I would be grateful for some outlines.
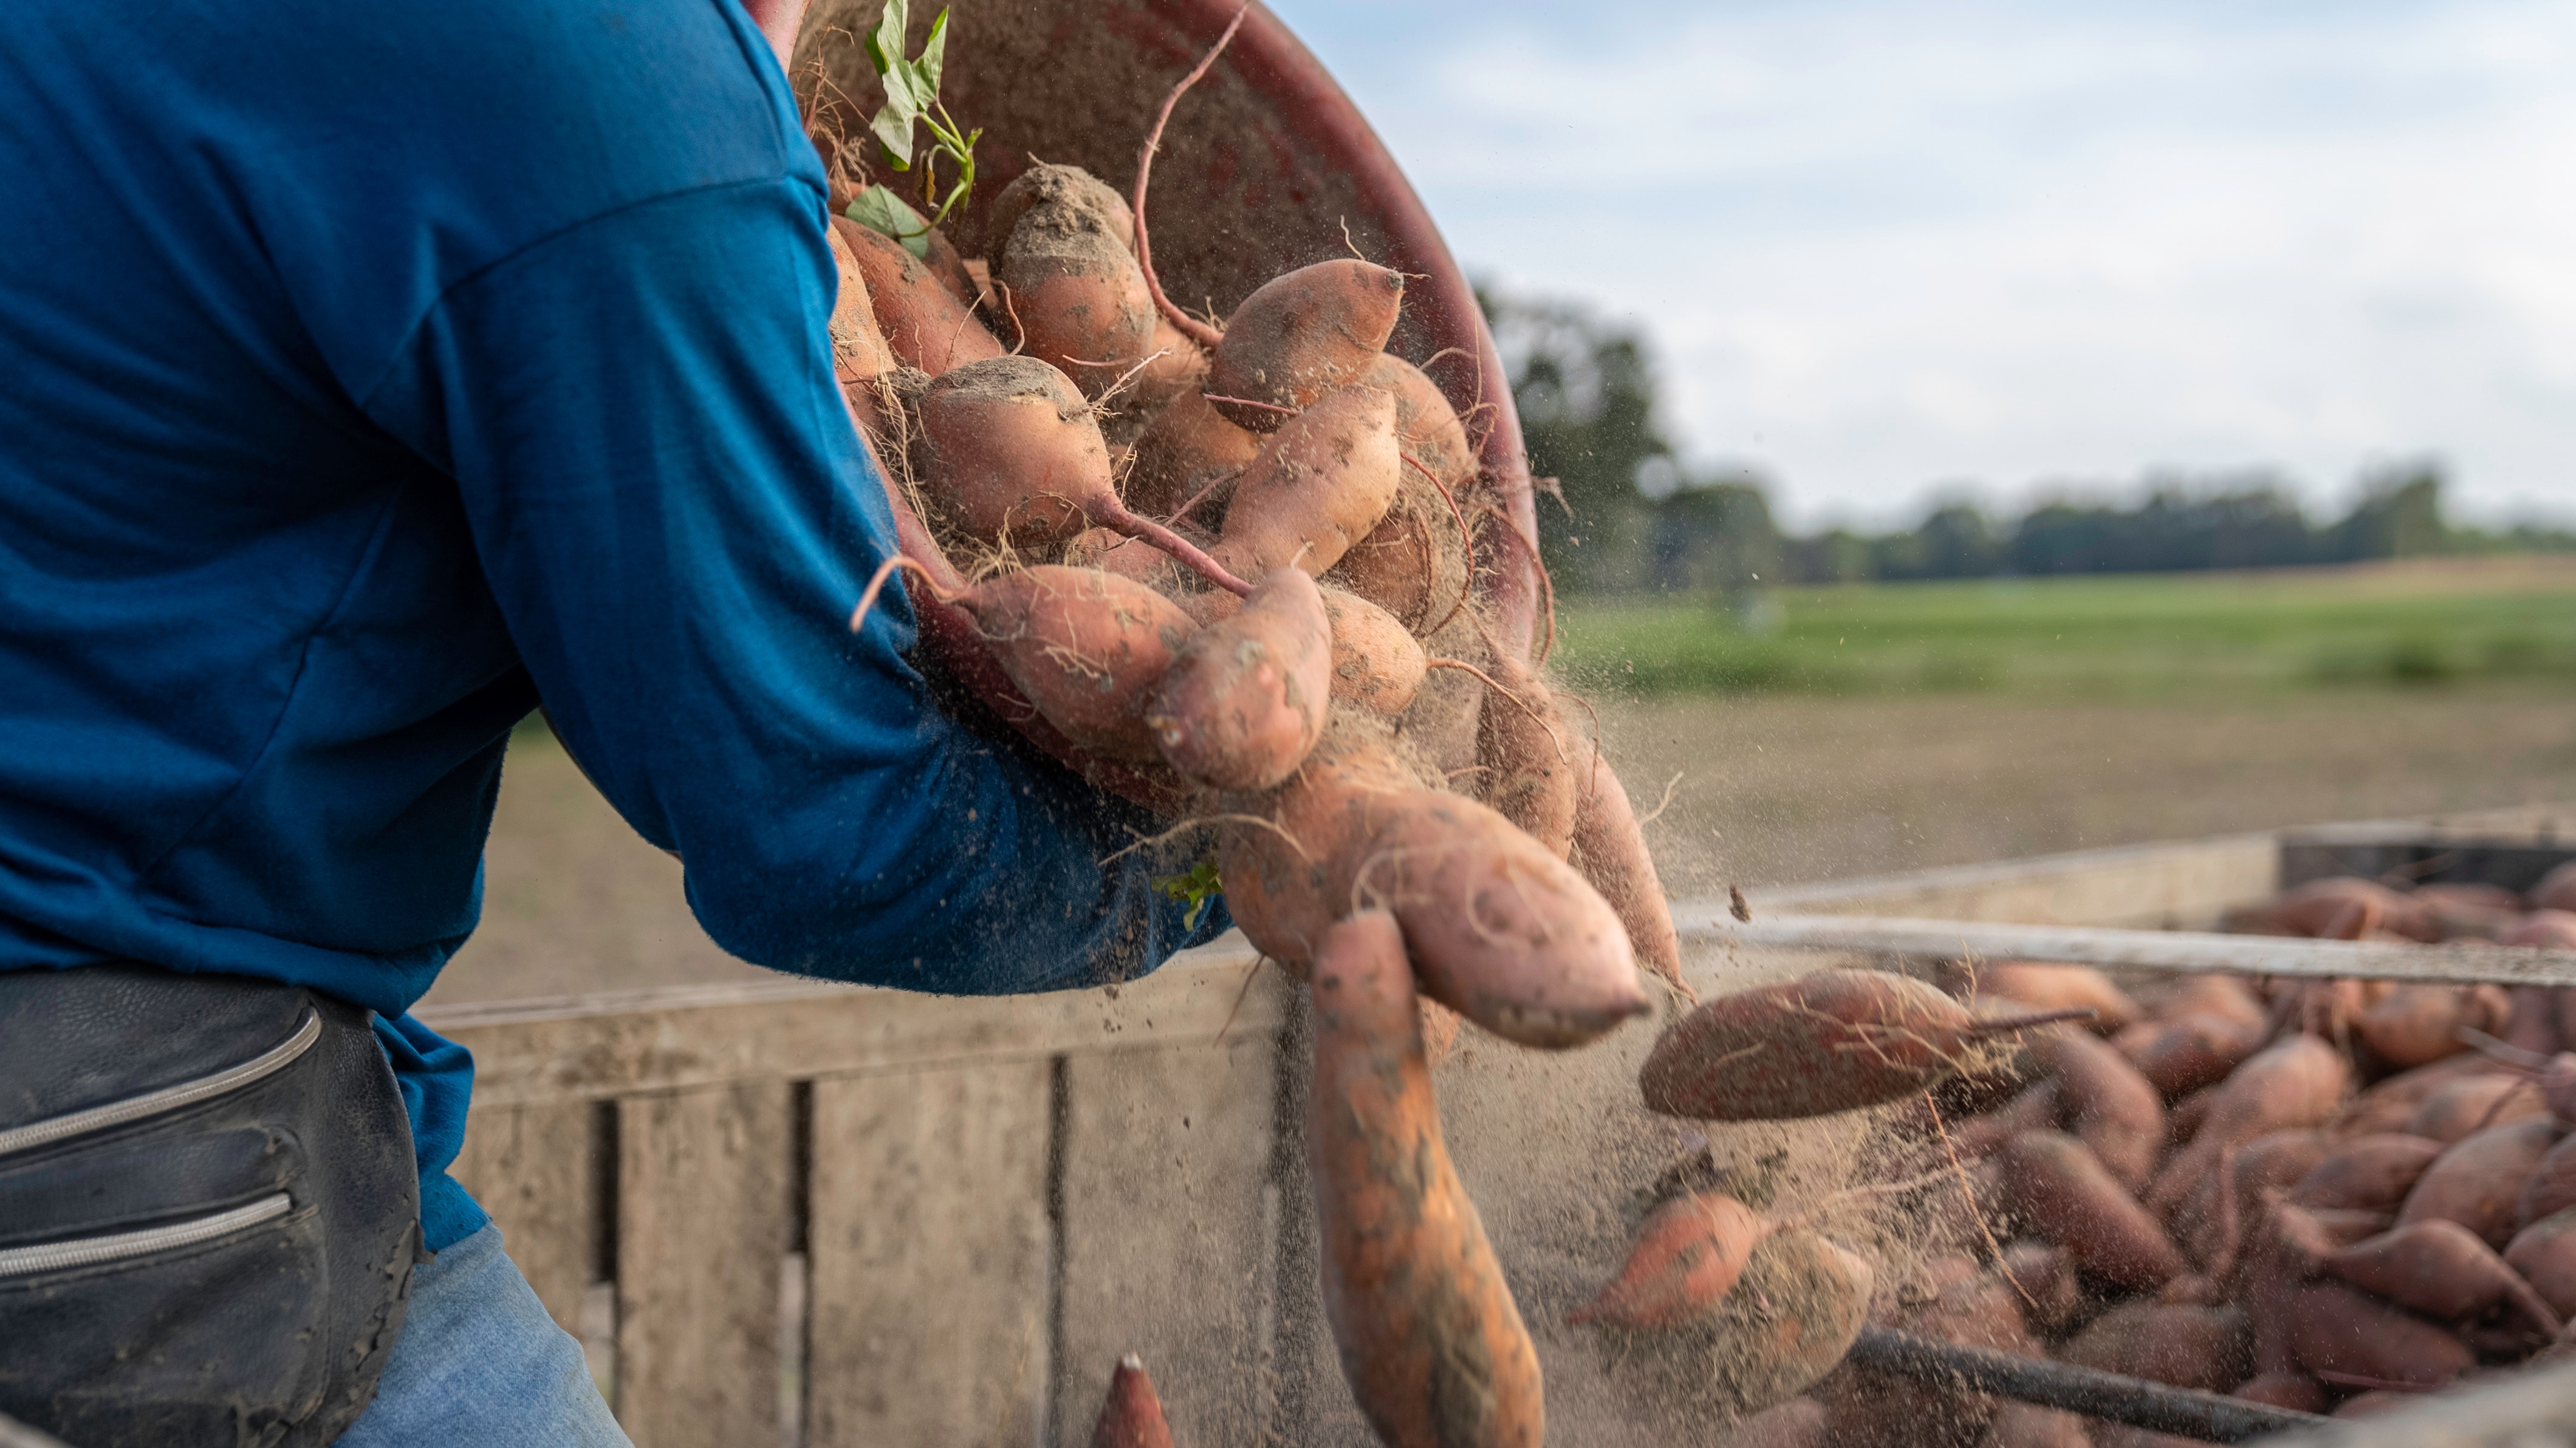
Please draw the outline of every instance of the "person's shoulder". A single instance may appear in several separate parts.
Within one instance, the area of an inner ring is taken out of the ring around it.
[[[441,0],[438,4],[351,5],[369,21],[355,42],[367,54],[366,95],[340,97],[368,109],[361,122],[410,160],[424,181],[460,184],[487,195],[520,192],[550,211],[597,211],[689,188],[774,178],[795,164],[793,106],[765,43],[735,0]]]

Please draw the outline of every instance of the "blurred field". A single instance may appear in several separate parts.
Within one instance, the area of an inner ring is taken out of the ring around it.
[[[1612,691],[1652,695],[1714,692],[1864,694],[1983,691],[2038,697],[2155,698],[2187,693],[2442,686],[2475,681],[2521,681],[2576,692],[2576,557],[2529,557],[2446,560],[2260,572],[2041,578],[1754,591],[1740,596],[1586,602],[1565,612],[1561,658],[1567,667]]]
[[[2576,799],[2576,699],[2562,682],[2485,680],[2429,686],[2208,689],[2089,698],[2071,690],[1598,698],[1614,758],[1643,811],[1654,809],[1676,774],[1669,806],[1647,831],[1673,893],[1722,892],[1727,885],[1825,878],[2291,824]],[[534,730],[513,745],[488,855],[485,921],[431,994],[440,1003],[758,976],[711,945],[688,916],[678,864],[643,843],[596,797],[548,735]]]

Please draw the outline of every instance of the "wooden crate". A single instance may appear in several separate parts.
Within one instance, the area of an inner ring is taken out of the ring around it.
[[[1321,1319],[1302,1131],[1307,1032],[1298,990],[1233,937],[1121,988],[1004,999],[934,997],[792,980],[445,1008],[423,1019],[475,1052],[478,1084],[458,1176],[493,1212],[539,1295],[568,1328],[613,1303],[614,1405],[640,1448],[711,1444],[1084,1445],[1117,1356],[1137,1351],[1157,1377],[1180,1444],[1368,1444]],[[1636,1190],[1673,1159],[1690,1128],[1644,1112],[1632,1083],[1655,1032],[1639,1025],[1577,1053],[1530,1053],[1471,1033],[1435,1074],[1448,1140],[1541,1351],[1554,1441],[1605,1445],[1673,1442],[1673,1414],[1617,1375],[1590,1334],[1561,1324],[1623,1254]],[[2471,839],[2496,850],[2576,842],[2576,812],[2528,809],[2380,826],[2230,837],[1752,892],[1757,921],[1789,914],[2204,930],[2315,866],[2318,848],[2420,850]],[[1704,933],[1687,968],[1704,990],[1815,969],[1816,953],[1711,945]],[[1775,1138],[1831,1173],[1832,1145],[1780,1128]],[[1723,904],[1682,902],[1686,918],[1722,916]]]

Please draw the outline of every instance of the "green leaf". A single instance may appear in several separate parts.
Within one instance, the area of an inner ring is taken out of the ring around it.
[[[1188,903],[1191,907],[1184,917],[1184,929],[1195,929],[1211,901],[1221,894],[1223,889],[1216,862],[1212,857],[1199,861],[1186,875],[1156,878],[1151,884],[1171,900]]]
[[[896,170],[909,170],[911,165],[913,117],[909,112],[899,112],[896,106],[889,101],[870,122],[870,129],[880,142],[888,164]]]
[[[925,113],[936,100],[944,66],[944,53],[949,11],[944,7],[932,25],[920,57],[912,63],[918,107]]]
[[[927,260],[929,223],[886,186],[871,186],[859,191],[843,213],[851,220],[896,240],[917,259]]]
[[[908,20],[908,0],[888,0],[878,25],[865,39],[865,46],[873,67],[880,77],[886,77],[901,63]]]

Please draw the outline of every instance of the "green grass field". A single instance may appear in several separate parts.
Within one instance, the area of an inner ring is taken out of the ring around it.
[[[1569,600],[1562,612],[1561,661],[1577,680],[1606,691],[1654,695],[1724,692],[1868,693],[1994,691],[2092,698],[2162,697],[2199,690],[2428,689],[2474,680],[2523,680],[2576,691],[2576,559],[2496,558],[2269,572],[2070,577],[1771,590],[1737,597]]]

